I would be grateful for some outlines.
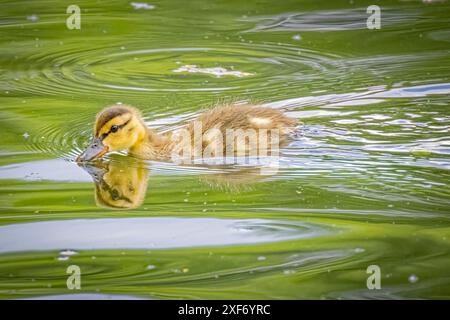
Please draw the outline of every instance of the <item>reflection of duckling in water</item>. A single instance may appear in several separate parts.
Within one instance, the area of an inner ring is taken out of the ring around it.
[[[92,176],[95,184],[95,198],[97,205],[111,208],[122,209],[131,209],[139,207],[144,201],[147,189],[148,177],[149,172],[144,163],[129,163],[122,161],[112,161],[108,163],[100,163],[85,165],[79,165]]]
[[[176,139],[176,133],[160,134],[146,126],[139,111],[133,107],[122,105],[114,105],[103,110],[97,115],[94,127],[94,139],[91,145],[78,157],[76,161],[86,161],[101,157],[108,152],[126,150],[131,154],[139,158],[168,160],[173,154],[175,148],[179,147],[179,143]],[[201,123],[201,137],[200,146],[203,152],[207,146],[224,137],[227,130],[259,130],[264,129],[270,132],[278,132],[278,138],[281,144],[285,139],[286,135],[294,130],[297,120],[286,116],[279,110],[251,105],[232,105],[216,107],[203,113],[194,121],[187,124],[185,128],[190,137],[194,136],[195,123]],[[222,155],[227,147],[226,143],[216,145]],[[196,138],[189,140],[189,145]]]
[[[95,201],[98,206],[116,209],[135,209],[142,205],[146,197],[150,169],[149,171],[145,163],[137,159],[131,163],[124,161],[116,154],[111,162],[100,161],[89,163],[79,163],[79,166],[89,173],[93,179],[95,184]],[[251,191],[254,183],[261,181],[265,176],[260,174],[260,168],[247,168],[242,170],[226,172],[215,174],[205,174],[199,176],[199,182],[209,187],[209,188],[226,192],[240,192]]]

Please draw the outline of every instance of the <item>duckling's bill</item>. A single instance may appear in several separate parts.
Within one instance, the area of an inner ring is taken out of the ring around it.
[[[76,161],[78,162],[89,161],[101,157],[108,152],[108,147],[103,144],[102,140],[98,137],[92,141],[92,142],[82,154],[77,157]]]

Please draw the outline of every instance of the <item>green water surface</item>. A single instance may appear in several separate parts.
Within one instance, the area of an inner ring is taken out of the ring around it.
[[[153,7],[124,1],[37,1],[0,1],[0,298],[71,297],[103,298],[120,297],[132,298],[255,299],[450,298],[450,110],[450,5],[448,1],[327,1],[323,0],[241,1],[150,1]],[[301,120],[300,134],[282,149],[275,172],[262,175],[259,166],[246,163],[224,166],[178,166],[169,162],[139,161],[122,154],[106,157],[105,165],[129,190],[144,190],[141,201],[135,208],[117,210],[100,201],[92,177],[73,160],[89,142],[95,114],[105,106],[119,102],[139,107],[150,127],[166,131],[194,117],[203,109],[214,104],[248,101],[286,110],[287,114]],[[381,7],[381,29],[368,30],[366,8],[374,3]],[[71,264],[81,268],[81,290],[68,290],[66,269]],[[68,29],[66,8],[73,3],[81,8],[81,29]],[[381,272],[381,290],[368,290],[366,282],[369,265],[378,265]]]

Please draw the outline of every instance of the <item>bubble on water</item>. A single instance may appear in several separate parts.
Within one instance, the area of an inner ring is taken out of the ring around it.
[[[27,20],[32,22],[36,22],[39,21],[39,16],[35,14],[34,14],[27,16]]]
[[[69,250],[64,250],[60,252],[60,255],[66,256],[70,256],[78,254],[79,253],[73,250],[67,249]]]
[[[292,40],[296,40],[297,41],[302,39],[302,38],[298,33],[296,36],[295,34],[292,38]]]
[[[355,248],[354,251],[356,253],[360,253],[365,252],[365,249],[361,248]]]
[[[138,2],[131,2],[130,4],[134,9],[139,10],[139,9],[150,10],[155,9],[155,5],[153,5],[148,3]]]
[[[291,275],[295,273],[295,271],[293,270],[288,270],[290,269],[286,270],[283,270],[283,274],[286,275]]]
[[[59,261],[65,261],[69,260],[69,256],[61,256],[56,259]]]
[[[244,72],[238,71],[234,71],[226,70],[228,69],[222,67],[204,68],[199,67],[196,65],[185,65],[171,71],[174,72],[178,73],[182,72],[195,73],[200,73],[213,75],[217,77],[226,76],[244,77],[253,75],[253,73]]]
[[[23,135],[24,138],[27,139],[28,139],[30,135],[29,134],[28,132],[25,132]]]
[[[188,268],[184,268],[181,270],[184,274],[185,273],[189,272],[189,269]]]
[[[155,265],[151,265],[151,264],[147,266],[146,269],[148,270],[152,270],[156,268],[156,266]]]
[[[415,274],[411,274],[408,279],[409,282],[412,283],[416,283],[419,279]]]
[[[263,261],[266,260],[266,257],[264,256],[260,256],[256,259],[259,261]]]

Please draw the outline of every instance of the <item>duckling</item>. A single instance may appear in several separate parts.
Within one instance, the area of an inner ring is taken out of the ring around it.
[[[184,156],[190,158],[203,155],[207,151],[216,155],[222,155],[231,149],[235,153],[243,149],[248,152],[254,149],[262,149],[267,147],[261,143],[264,131],[264,138],[271,139],[276,136],[274,140],[280,143],[284,143],[288,134],[294,131],[297,124],[297,119],[292,118],[275,109],[253,105],[228,105],[215,107],[201,114],[195,119],[176,131],[162,134],[146,126],[138,109],[128,105],[116,104],[102,110],[96,117],[94,127],[94,137],[90,146],[77,158],[77,162],[93,160],[101,157],[109,152],[127,150],[129,154],[141,159],[164,160],[173,159],[174,153],[184,152]],[[235,146],[235,140],[223,142],[225,137],[233,131],[245,132],[243,137],[244,147]],[[248,144],[250,138],[256,138],[256,143]],[[256,134],[244,135],[247,130]]]

